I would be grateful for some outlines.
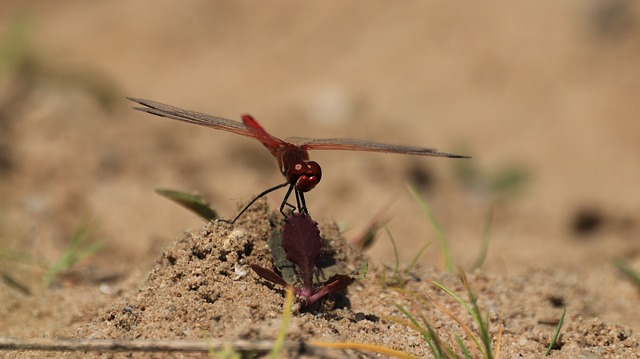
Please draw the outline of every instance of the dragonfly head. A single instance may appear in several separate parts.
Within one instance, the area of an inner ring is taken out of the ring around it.
[[[310,161],[295,162],[287,171],[287,179],[290,183],[295,185],[296,190],[303,192],[307,192],[314,188],[320,181],[322,174],[321,168],[317,162]]]

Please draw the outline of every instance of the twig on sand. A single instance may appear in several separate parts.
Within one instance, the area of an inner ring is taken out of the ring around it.
[[[252,341],[246,340],[227,341],[215,340],[97,340],[83,340],[40,338],[12,338],[0,337],[0,350],[23,350],[46,351],[81,351],[104,352],[206,352],[228,349],[240,352],[269,352],[272,348],[275,342],[267,340]],[[283,348],[303,352],[311,350],[315,352],[323,349],[315,348],[311,349],[302,342],[290,342],[283,343]]]

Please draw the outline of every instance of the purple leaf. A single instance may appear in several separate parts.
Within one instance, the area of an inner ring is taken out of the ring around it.
[[[282,231],[282,238],[281,245],[286,254],[286,258],[293,263],[299,268],[303,281],[302,295],[307,298],[313,294],[313,278],[316,262],[322,251],[322,241],[317,224],[311,217],[305,214],[293,213],[288,219],[284,225]]]
[[[264,279],[276,284],[283,285],[281,286],[287,287],[289,286],[287,282],[280,276],[274,272],[268,269],[255,264],[249,264],[254,272]]]
[[[350,276],[346,275],[337,275],[331,278],[330,283],[322,287],[315,293],[308,298],[308,305],[312,304],[321,298],[328,294],[338,292],[343,290],[347,288],[355,279]]]
[[[341,291],[345,289],[356,280],[363,279],[368,271],[368,263],[364,261],[361,265],[359,269],[350,275],[346,275],[342,274],[335,275],[325,282],[326,284],[322,287],[315,293],[309,297],[307,304],[311,304],[328,294],[337,292]]]

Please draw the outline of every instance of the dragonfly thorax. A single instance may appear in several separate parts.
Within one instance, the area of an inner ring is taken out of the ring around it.
[[[314,161],[302,161],[293,163],[290,167],[288,167],[285,175],[289,183],[295,185],[296,190],[303,192],[307,192],[314,188],[320,181],[322,174],[321,168],[318,163]]]

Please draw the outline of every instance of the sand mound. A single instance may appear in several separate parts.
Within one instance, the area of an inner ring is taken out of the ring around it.
[[[199,230],[188,232],[167,247],[139,291],[104,311],[90,324],[80,328],[77,337],[115,339],[187,339],[214,338],[232,341],[240,339],[275,339],[281,322],[284,291],[257,276],[248,266],[252,263],[273,268],[266,241],[274,230],[278,230],[279,214],[269,214],[265,202],[259,202],[235,226],[216,221]],[[629,330],[618,326],[611,326],[593,317],[597,306],[577,277],[545,271],[533,271],[525,278],[504,278],[493,274],[474,273],[468,278],[479,299],[479,304],[491,321],[491,331],[495,336],[502,320],[502,354],[507,356],[541,357],[548,346],[563,308],[567,306],[568,312],[560,341],[561,350],[553,352],[558,357],[613,353],[630,355],[638,350],[638,342]],[[399,303],[417,317],[426,316],[446,340],[450,340],[447,333],[465,335],[457,324],[432,305],[422,303],[410,295],[380,287],[379,274],[384,270],[390,279],[389,268],[373,267],[365,279],[352,285],[345,296],[332,296],[319,305],[309,309],[297,307],[288,335],[289,340],[302,342],[311,340],[367,342],[398,349],[422,357],[428,355],[428,347],[419,333],[393,321],[389,317],[406,319],[393,304]],[[429,268],[420,268],[408,277],[407,290],[423,295],[427,293],[475,328],[473,321],[460,305],[431,283],[436,280],[466,299],[465,289],[456,275],[438,272]],[[337,261],[344,262],[346,268],[355,268],[364,258],[348,246],[333,223],[321,223],[320,228],[326,250],[335,253]],[[336,355],[365,356],[372,354],[352,351]]]

